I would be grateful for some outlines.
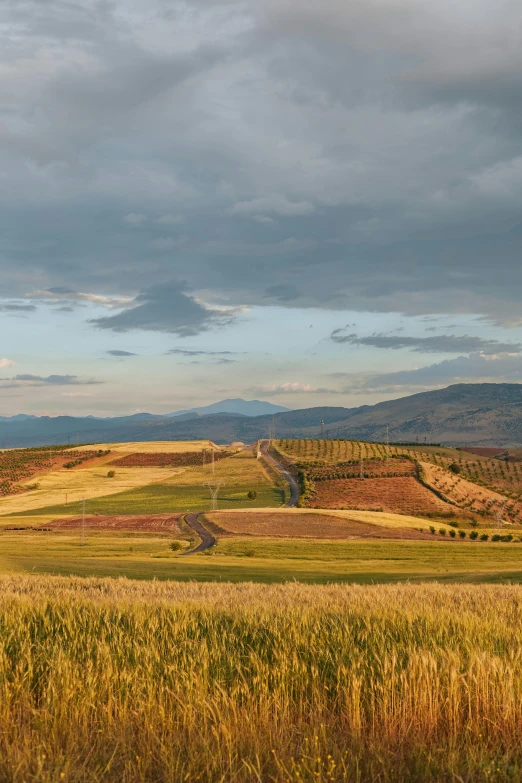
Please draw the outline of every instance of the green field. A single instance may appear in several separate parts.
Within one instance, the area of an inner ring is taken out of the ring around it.
[[[216,547],[208,552],[184,558],[170,551],[169,544],[175,536],[189,546],[190,534],[174,536],[168,533],[133,532],[88,532],[85,546],[81,546],[80,531],[41,533],[27,531],[5,531],[0,534],[0,572],[23,572],[89,576],[124,576],[134,579],[160,579],[275,583],[296,580],[309,583],[351,582],[356,583],[436,580],[474,582],[522,581],[522,544],[449,542],[443,541],[320,541],[243,538],[235,537],[220,539]]]
[[[172,474],[167,480],[148,484],[110,495],[86,498],[86,513],[104,515],[172,513],[180,511],[205,511],[210,509],[210,495],[206,482],[213,478],[223,481],[219,494],[219,508],[223,510],[255,506],[264,507],[277,507],[283,504],[288,493],[286,483],[266,471],[250,450],[216,462],[214,475],[208,463],[206,467],[191,467]],[[76,515],[82,512],[82,501],[78,500],[67,504],[48,505],[29,511],[23,510],[9,516],[42,515]],[[247,493],[252,489],[258,494],[255,502],[248,500]],[[136,468],[136,473],[144,469]]]
[[[86,513],[91,514],[114,515],[125,514],[144,514],[173,513],[179,511],[205,511],[210,509],[210,501],[209,490],[204,485],[198,486],[159,483],[148,485],[124,492],[97,498],[91,498],[86,501]],[[219,508],[223,510],[253,506],[276,507],[284,503],[286,492],[281,488],[257,484],[242,484],[223,488],[219,498]],[[36,515],[76,515],[82,512],[82,502],[43,507],[30,512]],[[255,503],[247,499],[247,492],[252,488],[258,493]],[[17,516],[23,516],[28,513],[21,511]]]

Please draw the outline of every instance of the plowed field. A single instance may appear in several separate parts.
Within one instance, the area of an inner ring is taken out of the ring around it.
[[[130,515],[108,516],[92,516],[86,517],[85,521],[86,527],[90,529],[105,530],[125,529],[134,530],[157,530],[181,532],[179,525],[179,521],[182,514],[157,514],[153,515]],[[57,519],[52,522],[52,529],[78,529],[82,523],[82,517],[70,517],[72,518]]]
[[[501,513],[504,519],[514,522],[522,522],[522,504],[518,501],[506,498],[505,496],[455,475],[437,466],[427,463],[421,463],[423,467],[426,481],[432,486],[461,507],[473,512],[480,512],[492,517]]]
[[[455,508],[442,500],[412,477],[396,477],[392,478],[345,479],[315,482],[315,492],[308,506],[315,508],[349,508],[387,511],[402,514],[455,513]]]
[[[202,451],[177,453],[173,452],[160,452],[156,453],[146,452],[141,452],[130,454],[116,459],[109,463],[113,466],[124,467],[175,467],[208,465],[211,460],[210,448],[209,452],[204,455]],[[214,461],[216,462],[224,458],[231,456],[231,452],[214,452]]]
[[[346,539],[354,538],[421,539],[434,539],[430,533],[411,529],[387,528],[346,518],[310,513],[297,514],[273,513],[257,513],[253,512],[235,513],[218,512],[206,515],[208,519],[220,529],[235,535],[244,535],[260,537],[281,538]]]

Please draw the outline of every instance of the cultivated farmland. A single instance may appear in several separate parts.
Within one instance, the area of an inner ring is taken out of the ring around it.
[[[11,783],[90,783],[215,781],[297,783],[304,781],[414,783],[517,781],[522,778],[522,662],[519,652],[522,645],[522,588],[515,586],[341,586],[193,584],[16,576],[0,580],[0,608],[3,630],[0,640],[0,722],[0,778]]]

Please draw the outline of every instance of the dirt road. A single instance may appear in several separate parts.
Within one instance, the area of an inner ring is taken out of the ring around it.
[[[209,549],[216,544],[216,538],[203,526],[199,520],[199,517],[203,515],[200,513],[187,513],[184,518],[189,527],[201,538],[201,542],[197,547],[186,552],[183,552],[181,556],[185,556],[195,554]]]
[[[285,506],[290,507],[296,506],[299,498],[299,487],[295,477],[268,452],[269,445],[269,441],[262,441],[260,445],[260,449],[264,459],[270,464],[272,468],[282,475],[289,485],[290,489],[290,497]]]

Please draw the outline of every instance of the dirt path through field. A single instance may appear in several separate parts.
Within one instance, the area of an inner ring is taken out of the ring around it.
[[[264,458],[271,466],[274,469],[283,476],[289,485],[290,489],[290,497],[284,507],[291,507],[296,506],[299,498],[299,487],[297,482],[293,475],[280,464],[269,452],[269,441],[263,441],[260,445],[261,452]]]
[[[182,554],[181,556],[186,556],[198,553],[210,549],[216,542],[215,537],[203,526],[199,520],[199,517],[203,515],[200,511],[199,513],[187,513],[184,518],[187,524],[201,539],[201,543],[195,548]]]

